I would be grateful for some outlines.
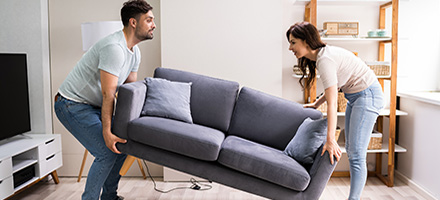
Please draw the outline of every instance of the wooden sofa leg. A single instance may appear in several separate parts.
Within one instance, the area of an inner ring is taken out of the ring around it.
[[[130,155],[127,155],[127,156],[122,167],[121,168],[120,172],[118,173],[122,176],[124,176],[127,172],[133,163],[136,159],[137,158]]]

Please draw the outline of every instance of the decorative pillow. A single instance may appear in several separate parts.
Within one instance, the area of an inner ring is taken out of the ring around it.
[[[155,116],[174,119],[189,123],[193,123],[191,114],[190,105],[191,87],[192,83],[174,82],[165,79],[157,78],[151,78],[146,78],[147,92],[146,98],[143,109],[141,115]]]
[[[295,135],[289,143],[284,151],[284,153],[290,156],[303,165],[311,165],[313,162],[316,155],[317,151],[326,139],[327,133],[327,118],[323,119],[313,120],[307,117],[299,127]]]

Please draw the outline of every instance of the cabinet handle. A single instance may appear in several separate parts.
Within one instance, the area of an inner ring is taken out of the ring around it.
[[[46,145],[54,141],[54,139],[51,140],[44,143],[46,144]]]
[[[56,154],[52,155],[46,158],[46,160],[48,160],[52,159],[55,155]]]

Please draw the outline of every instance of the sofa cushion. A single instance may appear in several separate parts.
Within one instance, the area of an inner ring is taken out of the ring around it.
[[[190,107],[191,83],[175,82],[164,79],[158,78],[153,78],[149,77],[145,79],[147,87],[147,93],[143,109],[141,113],[143,115],[156,116],[174,119],[183,121],[189,123],[193,123],[192,120]]]
[[[304,191],[307,187],[311,179],[306,169],[296,161],[279,150],[262,145],[245,139],[234,136],[228,136],[223,143],[218,162],[226,166],[234,169],[257,177],[276,184],[298,191]]]
[[[293,138],[289,143],[284,151],[285,154],[290,156],[303,165],[310,166],[313,162],[316,154],[319,148],[324,142],[326,140],[327,132],[327,119],[325,118],[317,120],[313,120],[309,118],[306,118],[303,123],[299,127],[297,132]]]
[[[212,161],[217,160],[220,149],[225,136],[223,132],[207,127],[202,126],[195,124],[191,124],[180,121],[165,118],[145,116],[131,121],[128,126],[128,138],[137,142],[170,151],[201,160]]]
[[[318,119],[322,117],[322,113],[314,109],[309,108],[305,108],[300,104],[277,97],[258,91],[245,87],[243,87],[240,92],[232,118],[230,129],[228,132],[229,135],[234,135],[281,150],[284,150],[290,140],[292,139],[298,128],[305,118],[309,117],[313,119]]]
[[[178,70],[163,68],[157,68],[155,71],[154,77],[167,79],[171,81],[186,82],[192,82],[191,91],[191,97],[190,102],[192,119],[194,123],[214,128],[225,132],[228,130],[237,95],[239,88],[239,84],[235,82],[224,80]]]

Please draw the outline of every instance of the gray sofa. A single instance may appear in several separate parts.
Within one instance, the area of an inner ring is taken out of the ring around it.
[[[122,85],[119,90],[113,127],[113,133],[129,141],[124,144],[117,143],[117,147],[121,152],[212,181],[255,194],[272,199],[319,199],[336,165],[331,165],[328,153],[323,156],[317,153],[312,165],[304,166],[283,152],[286,146],[294,136],[298,128],[306,118],[317,119],[322,118],[322,113],[313,109],[305,109],[299,104],[276,97],[245,87],[239,91],[239,83],[167,68],[157,68],[153,77],[179,82],[192,82],[190,105],[193,124],[171,119],[151,116],[141,116],[146,96],[147,87],[144,81]],[[317,151],[321,152],[322,147]]]

